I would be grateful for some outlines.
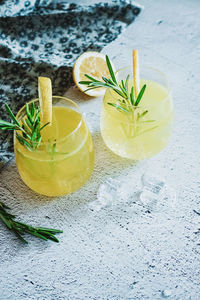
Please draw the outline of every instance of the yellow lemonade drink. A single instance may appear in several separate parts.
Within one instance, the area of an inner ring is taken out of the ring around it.
[[[164,75],[160,72],[151,68],[143,68],[141,74],[140,84],[140,89],[146,83],[146,88],[141,101],[133,110],[134,111],[127,113],[107,104],[110,103],[117,103],[120,96],[110,89],[107,89],[103,101],[101,117],[101,134],[106,145],[115,153],[123,157],[138,160],[150,157],[161,151],[167,144],[171,135],[173,120],[173,105],[168,83]],[[119,80],[126,78],[127,74],[131,74],[131,69],[125,68],[118,72],[117,76]],[[133,80],[129,80],[128,86],[130,91],[133,84]]]
[[[15,153],[16,163],[22,180],[33,190],[38,193],[49,196],[58,196],[70,193],[81,187],[90,177],[92,173],[94,165],[94,150],[91,136],[86,123],[77,105],[72,101],[63,97],[53,96],[52,119],[52,124],[47,126],[41,131],[42,141],[38,148],[34,151],[31,151],[19,143],[18,139],[15,137],[14,141],[15,147]],[[24,107],[17,113],[17,118],[19,121],[25,116],[25,109]],[[36,106],[39,102],[38,99],[34,100]]]

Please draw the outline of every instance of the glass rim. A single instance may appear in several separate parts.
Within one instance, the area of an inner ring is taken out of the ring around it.
[[[52,95],[52,100],[56,98],[62,99],[66,101],[71,103],[72,104],[78,109],[78,113],[80,114],[81,118],[79,122],[74,130],[68,134],[61,138],[57,140],[56,139],[56,143],[59,143],[63,141],[72,135],[81,127],[83,120],[83,113],[82,113],[79,105],[77,104],[72,100],[68,98],[61,96]],[[25,103],[17,113],[16,118],[19,122],[18,116],[25,108],[26,104]],[[35,103],[35,102],[39,102],[39,98],[35,98],[26,103],[28,104]],[[41,141],[40,143],[36,142],[36,144],[43,145],[47,145],[50,143],[46,141],[45,142]],[[13,132],[16,134],[17,129]]]
[[[160,74],[164,80],[166,84],[166,88],[164,85],[161,85],[165,87],[167,91],[167,95],[163,98],[162,97],[161,101],[166,101],[166,100],[169,96],[171,93],[171,86],[167,77],[163,72],[158,69],[155,68],[147,65],[143,65],[139,66],[139,69],[145,68],[156,72]],[[115,73],[115,74],[119,74],[118,73],[131,68],[131,66],[125,66],[125,67],[118,69]],[[107,90],[108,90],[110,94],[112,89],[113,88],[107,88]],[[139,108],[142,106],[132,106],[135,107]],[[150,107],[152,107],[156,106],[154,105],[152,106]],[[149,78],[145,78],[143,79],[147,79]],[[113,97],[112,94],[111,96]]]

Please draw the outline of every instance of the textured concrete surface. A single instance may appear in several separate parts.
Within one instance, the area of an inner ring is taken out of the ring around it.
[[[14,162],[7,166],[0,175],[1,179],[0,184],[1,199],[13,207],[13,211],[23,220],[32,224],[63,228],[64,232],[60,237],[60,244],[48,243],[27,237],[30,242],[28,246],[24,246],[11,234],[0,227],[0,300],[51,299],[113,299],[163,299],[162,291],[167,289],[172,293],[168,299],[187,299],[198,300],[200,296],[200,265],[199,261],[200,239],[200,217],[195,211],[200,212],[200,163],[199,159],[200,145],[200,122],[199,118],[200,108],[200,88],[199,81],[200,59],[200,2],[196,0],[153,1],[143,0],[145,10],[135,23],[117,40],[102,51],[110,55],[118,67],[129,63],[130,49],[138,47],[141,53],[140,58],[146,64],[157,67],[166,73],[171,82],[175,107],[175,120],[173,136],[167,148],[158,155],[150,159],[136,163],[121,159],[107,150],[100,136],[98,120],[101,103],[100,99],[92,100],[78,92],[76,88],[72,88],[65,94],[79,102],[92,129],[96,153],[96,165],[92,179],[80,190],[68,196],[57,199],[49,199],[36,195],[24,186],[17,173]],[[170,185],[176,189],[178,195],[175,209],[163,212],[148,212],[137,204],[117,203],[113,207],[104,209],[97,213],[90,210],[88,203],[94,200],[100,182],[109,176],[124,180],[130,180],[130,184],[135,186],[135,191],[139,190],[141,174],[148,171],[165,178]]]

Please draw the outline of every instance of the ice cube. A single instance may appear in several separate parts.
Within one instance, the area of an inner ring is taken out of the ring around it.
[[[109,207],[120,202],[122,199],[123,201],[127,200],[128,195],[127,194],[127,187],[124,186],[119,180],[112,178],[108,178],[103,182],[101,183],[97,192],[97,198],[96,200],[89,203],[89,207],[93,210],[98,211],[105,207]]]
[[[109,206],[113,204],[114,201],[116,201],[118,191],[120,184],[121,183],[117,180],[112,178],[107,178],[100,186],[97,193],[97,200],[105,206]]]
[[[140,199],[143,204],[150,207],[155,206],[158,200],[162,200],[163,193],[164,189],[165,183],[164,181],[160,180],[155,177],[148,174],[143,174],[142,179],[141,177],[142,185],[143,185],[142,190],[140,194]]]
[[[153,210],[166,210],[170,208],[173,208],[175,203],[176,198],[176,194],[174,190],[163,180],[159,179],[152,175],[148,174],[143,174],[142,179],[141,177],[142,185],[142,190],[140,194],[140,200],[148,209]]]
[[[165,182],[162,180],[158,179],[155,177],[148,174],[143,174],[142,179],[143,188],[147,191],[148,191],[153,194],[152,195],[156,196],[162,193],[163,191],[164,185],[165,187]]]

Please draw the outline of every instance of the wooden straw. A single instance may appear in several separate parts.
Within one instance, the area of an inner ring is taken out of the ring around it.
[[[133,75],[134,91],[134,95],[136,100],[138,95],[140,88],[140,83],[139,72],[138,51],[137,49],[133,49]]]

